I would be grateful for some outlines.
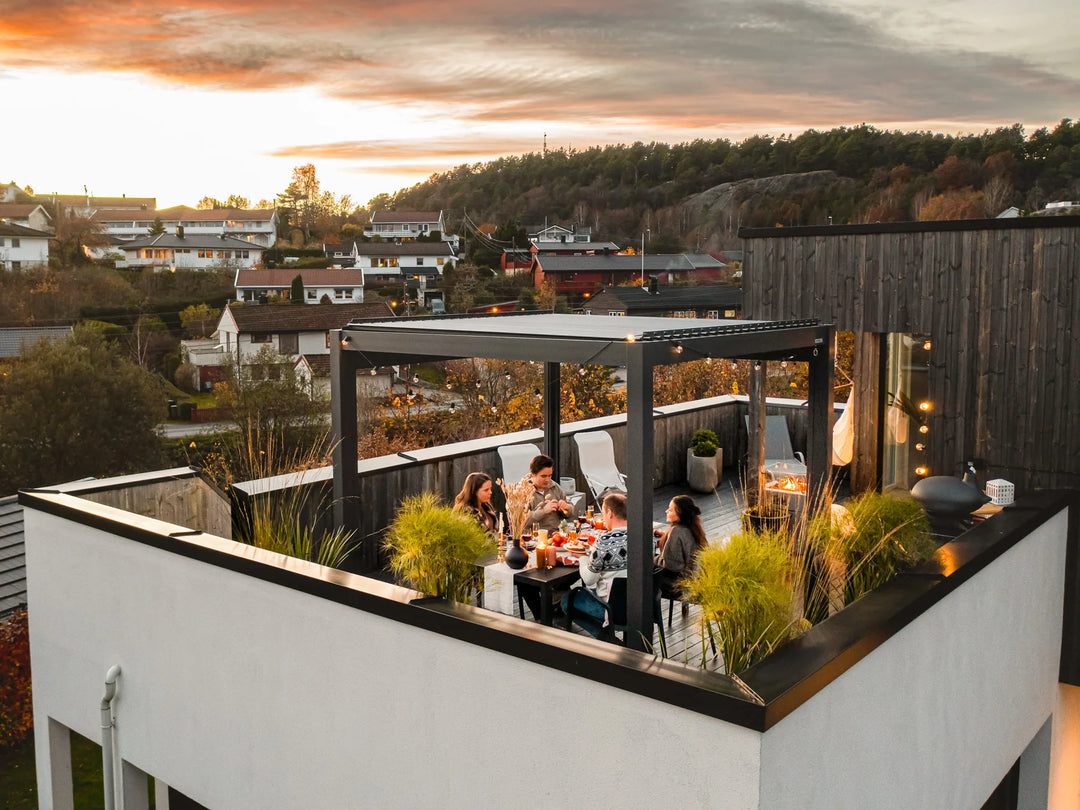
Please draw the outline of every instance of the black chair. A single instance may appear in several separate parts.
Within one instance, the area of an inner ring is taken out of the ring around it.
[[[620,631],[623,635],[623,645],[625,646],[627,634],[631,631],[628,625],[626,601],[626,577],[621,577],[614,580],[606,602],[597,598],[594,600],[604,608],[607,624],[603,620],[576,610],[574,597],[568,600],[566,623],[567,628],[576,623],[597,638],[617,640],[615,633]],[[659,631],[660,639],[661,655],[666,658],[667,654],[660,599],[660,577],[658,573],[661,569],[653,569],[653,621]]]
[[[659,569],[660,573],[658,574],[660,597],[669,600],[668,623],[669,630],[672,626],[673,608],[676,601],[681,602],[681,611],[684,618],[689,614],[689,603],[685,601],[685,597],[678,583],[679,576],[673,576],[664,569]]]

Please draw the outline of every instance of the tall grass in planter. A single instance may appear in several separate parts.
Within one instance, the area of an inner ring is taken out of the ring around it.
[[[496,550],[495,540],[471,516],[456,512],[440,502],[435,494],[427,492],[406,498],[386,534],[384,545],[389,557],[389,566],[399,582],[422,592],[460,602],[468,601],[470,591],[482,585],[482,579],[478,577],[476,564],[480,559]]]
[[[932,539],[926,513],[917,502],[872,492],[854,497],[846,505],[848,515],[839,517],[825,510],[811,521],[808,531],[810,545],[828,570],[834,572],[833,591],[842,591],[843,604],[849,604],[864,594],[880,586],[898,573],[911,567],[932,555],[937,546]]]
[[[737,674],[762,659],[778,646],[805,631],[805,622],[797,616],[796,593],[800,572],[784,533],[744,532],[734,535],[725,546],[711,546],[700,552],[694,573],[684,581],[683,590],[689,600],[702,607],[703,643],[707,636],[715,641],[723,657],[726,673]]]

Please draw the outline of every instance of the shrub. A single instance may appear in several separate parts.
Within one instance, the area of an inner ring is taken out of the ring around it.
[[[703,429],[695,432],[691,439],[690,445],[695,456],[704,457],[715,457],[719,444],[719,440],[714,431]]]
[[[423,593],[461,602],[467,601],[470,589],[479,586],[476,562],[496,550],[494,540],[473,518],[463,513],[454,512],[449,506],[443,505],[435,494],[426,492],[405,499],[387,533],[384,545],[390,559],[390,567],[398,581]]]
[[[19,609],[12,613],[0,626],[0,747],[9,747],[19,744],[26,739],[33,727],[28,617],[25,610]]]
[[[757,662],[782,643],[803,631],[805,623],[796,617],[796,585],[799,569],[789,550],[786,537],[779,533],[744,532],[733,535],[725,546],[711,546],[701,551],[695,571],[684,583],[683,589],[688,599],[702,606],[703,638],[710,637],[717,643],[729,674],[736,674]]]

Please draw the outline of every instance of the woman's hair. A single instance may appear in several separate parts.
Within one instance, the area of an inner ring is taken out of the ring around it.
[[[545,468],[554,467],[554,460],[545,455],[541,454],[534,457],[533,458],[530,463],[530,472],[533,476],[539,473]]]
[[[453,509],[457,511],[463,511],[468,508],[479,509],[477,494],[484,484],[492,480],[487,474],[480,472],[472,472],[466,478],[462,488],[455,498]]]
[[[676,523],[688,527],[691,531],[696,545],[700,548],[704,548],[707,544],[705,532],[700,519],[701,511],[691,496],[687,495],[677,495],[671,499],[677,515]]]

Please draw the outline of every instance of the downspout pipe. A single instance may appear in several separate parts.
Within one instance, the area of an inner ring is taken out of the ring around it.
[[[105,678],[105,693],[101,701],[100,709],[101,715],[103,770],[104,800],[105,810],[116,810],[117,804],[117,789],[115,775],[114,731],[116,723],[113,702],[117,689],[117,682],[121,672],[120,666],[114,665],[107,672]]]

